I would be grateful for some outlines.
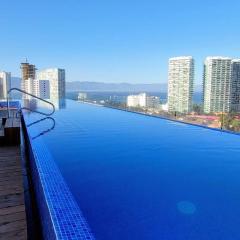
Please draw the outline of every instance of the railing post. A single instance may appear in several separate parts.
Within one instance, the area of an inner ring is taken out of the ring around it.
[[[8,118],[10,118],[10,114],[9,103],[9,95],[10,91],[9,93],[10,89],[7,94],[7,106]]]

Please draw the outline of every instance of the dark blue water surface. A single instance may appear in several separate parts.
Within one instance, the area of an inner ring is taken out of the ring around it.
[[[236,240],[240,238],[240,136],[147,116],[70,101],[67,101],[67,107],[56,112],[54,116],[56,123],[55,129],[42,136],[54,158],[97,239],[104,240],[140,240],[144,239],[163,240]],[[51,125],[51,121],[46,120],[31,127],[41,129],[47,128]],[[34,115],[29,115],[29,122],[33,119]]]

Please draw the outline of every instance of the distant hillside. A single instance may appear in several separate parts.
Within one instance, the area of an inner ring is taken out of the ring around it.
[[[106,91],[127,92],[136,92],[140,91],[155,92],[153,91],[162,92],[166,92],[167,90],[167,84],[139,84],[119,83],[113,83],[93,82],[84,82],[76,81],[74,82],[66,82],[66,87],[67,91]]]
[[[114,83],[94,82],[89,82],[85,81],[81,82],[79,81],[76,81],[72,82],[66,82],[66,90],[70,92],[73,91],[105,91],[126,92],[138,92],[142,91],[151,92],[157,92],[166,93],[167,91],[167,85],[166,83],[154,84],[140,84],[120,83]],[[201,92],[202,90],[201,86],[197,85],[195,88],[196,93],[197,92]]]
[[[166,93],[167,91],[167,83],[151,84],[141,84],[119,83],[111,83],[97,82],[79,81],[75,81],[73,82],[66,82],[66,91],[70,92],[77,91],[97,91],[102,92],[106,91],[117,92],[155,92]],[[11,82],[11,87],[21,88],[21,78],[17,77],[12,77]],[[201,85],[197,85],[196,87],[195,85],[195,92],[200,92],[203,90],[202,89]]]

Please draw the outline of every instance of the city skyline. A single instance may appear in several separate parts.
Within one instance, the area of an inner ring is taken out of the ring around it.
[[[168,75],[169,59],[182,57],[186,56],[190,56],[193,57],[194,61],[194,87],[193,91],[195,91],[196,86],[197,88],[196,92],[199,92],[199,87],[204,85],[204,78],[203,76],[204,72],[204,68],[205,62],[207,58],[226,58],[235,60],[239,61],[240,57],[230,57],[225,55],[219,56],[221,55],[207,55],[201,62],[201,66],[200,64],[196,64],[196,57],[191,55],[177,55],[179,56],[174,55],[176,56],[171,56],[167,59],[167,63],[168,63],[165,70],[167,73],[167,77],[165,81],[153,82],[133,82],[121,81],[117,82],[111,81],[99,81],[95,80],[91,81],[83,80],[72,80],[68,78],[65,82],[90,82],[94,83],[94,82],[98,83],[115,84],[113,83],[120,84],[148,84],[168,84]],[[14,72],[10,70],[8,71],[5,69],[0,69],[0,71],[5,72],[10,72],[12,78],[22,78],[22,74],[21,70],[22,66],[18,62],[19,67],[19,71],[18,74],[14,74]],[[36,73],[45,70],[49,69],[49,65],[44,68],[37,68],[35,69]],[[55,66],[50,68],[55,69],[59,68],[60,69],[65,67],[59,67]],[[21,63],[23,64],[27,64],[32,65],[28,63],[28,59],[25,59],[26,63]],[[201,73],[201,77],[197,76],[196,72]],[[71,72],[68,71],[68,72],[71,76]]]
[[[192,55],[196,63],[196,84],[202,84],[202,66],[204,59],[208,56],[226,56],[237,59],[239,50],[238,43],[240,39],[240,34],[236,30],[238,26],[238,1],[233,1],[231,5],[222,1],[215,2],[203,1],[198,3],[187,0],[161,3],[157,1],[142,1],[137,3],[124,1],[117,3],[106,1],[86,3],[72,0],[68,2],[59,4],[55,1],[44,1],[37,5],[27,4],[16,1],[9,3],[3,2],[1,6],[3,17],[0,23],[1,28],[7,37],[0,40],[1,54],[0,65],[2,69],[12,72],[12,76],[20,76],[19,63],[27,57],[31,62],[38,62],[39,68],[43,69],[54,65],[68,70],[68,81],[128,82],[133,83],[167,83],[167,72],[168,58],[173,56]]]

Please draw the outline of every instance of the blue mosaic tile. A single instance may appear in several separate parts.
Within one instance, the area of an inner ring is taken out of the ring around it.
[[[40,137],[34,140],[30,136],[35,136],[34,130],[27,129],[30,154],[30,164],[32,172],[34,185],[41,221],[43,231],[44,239],[57,239],[61,240],[65,239],[74,240],[78,239],[83,240],[93,240],[95,238],[91,230],[71,192],[61,174],[51,154],[43,141]]]

